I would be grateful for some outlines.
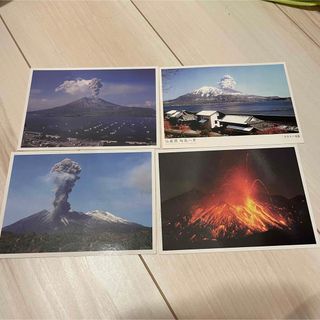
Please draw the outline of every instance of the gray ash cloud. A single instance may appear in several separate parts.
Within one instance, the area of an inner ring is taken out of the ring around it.
[[[70,194],[77,180],[80,179],[81,168],[78,163],[68,158],[67,158],[55,164],[51,169],[50,174],[56,187],[55,194],[55,198],[53,203],[54,209],[54,216],[60,216],[69,211],[71,207],[68,201],[69,194]]]

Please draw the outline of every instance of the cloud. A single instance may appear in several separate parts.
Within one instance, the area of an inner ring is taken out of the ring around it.
[[[222,89],[234,89],[236,85],[236,82],[232,76],[228,75],[224,75],[220,80],[218,83],[219,87]]]
[[[146,92],[148,89],[147,87],[143,85],[133,84],[121,84],[111,83],[104,86],[103,94],[110,95],[118,95],[129,94]]]
[[[146,193],[150,193],[151,191],[151,166],[149,161],[148,161],[135,167],[129,172],[127,180],[127,183],[130,187],[135,188],[141,192]]]
[[[151,165],[150,161],[146,161],[133,167],[126,171],[116,175],[108,177],[101,177],[100,182],[102,184],[102,188],[107,192],[113,193],[117,193],[121,190],[121,193],[126,192],[130,192],[150,193],[152,188],[151,187],[152,176],[151,175]]]
[[[78,78],[74,80],[67,80],[62,83],[57,87],[55,88],[55,92],[60,92],[60,91],[73,95],[81,93],[86,94],[90,93],[93,96],[98,96],[100,92],[100,90],[103,85],[100,79],[95,78],[86,80],[87,79]]]

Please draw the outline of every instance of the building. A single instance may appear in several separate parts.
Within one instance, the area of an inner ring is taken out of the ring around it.
[[[167,119],[173,124],[190,124],[197,121],[197,116],[193,113],[188,112],[184,110],[180,111],[175,110],[171,110],[167,112],[166,113],[166,119]]]
[[[219,120],[221,125],[224,129],[228,129],[238,131],[244,133],[250,133],[254,129],[253,125],[264,121],[259,119],[253,116],[245,115],[226,115],[221,119]]]
[[[206,127],[211,129],[215,128],[219,128],[221,126],[219,118],[221,117],[221,115],[218,111],[212,110],[203,110],[205,111],[201,111],[196,114],[198,118],[198,123],[199,123],[201,127]]]
[[[179,116],[183,113],[180,111],[175,110],[171,110],[167,112],[166,113],[166,118],[168,119],[175,118],[175,119],[179,118]]]

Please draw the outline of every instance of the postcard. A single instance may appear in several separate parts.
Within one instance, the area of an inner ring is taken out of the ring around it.
[[[273,63],[271,64],[227,65],[165,68],[161,68],[161,117],[162,143],[164,147],[173,148],[190,146],[201,147],[236,145],[278,144],[303,142],[299,123],[289,83],[285,63]]]
[[[195,252],[237,250],[289,248],[303,246],[316,246],[317,242],[314,222],[309,203],[308,197],[299,167],[295,147],[250,147],[237,149],[215,150],[164,150],[158,152],[159,162],[158,182],[160,187],[159,203],[161,215],[160,220],[161,230],[159,236],[160,242],[160,251],[164,253]]]
[[[109,152],[92,152],[86,151],[62,153],[36,153],[20,152],[12,155],[5,196],[7,200],[3,203],[2,212],[2,226],[0,240],[0,257],[59,255],[67,254],[72,255],[95,254],[108,252],[127,253],[154,253],[154,194],[153,161],[154,157],[152,151],[122,151]]]
[[[158,141],[157,128],[157,68],[148,68],[80,69],[34,69],[31,73],[25,115],[23,122],[20,144],[20,149],[50,149],[54,150],[75,148],[80,149],[88,148],[95,149],[105,147],[145,147],[156,146]]]

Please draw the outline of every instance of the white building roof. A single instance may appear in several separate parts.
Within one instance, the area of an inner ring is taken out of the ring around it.
[[[166,112],[167,115],[171,115],[177,112],[177,110],[171,110]]]
[[[219,121],[221,122],[225,122],[239,124],[248,124],[252,117],[253,116],[249,116],[233,115],[226,115]]]
[[[175,113],[170,115],[172,117],[177,118],[179,117],[184,113],[180,111],[176,111]]]
[[[249,132],[253,130],[253,127],[244,127],[233,125],[227,125],[227,129],[231,129],[247,132]]]
[[[210,116],[217,112],[218,111],[212,110],[204,110],[199,112],[195,115],[202,116]]]

